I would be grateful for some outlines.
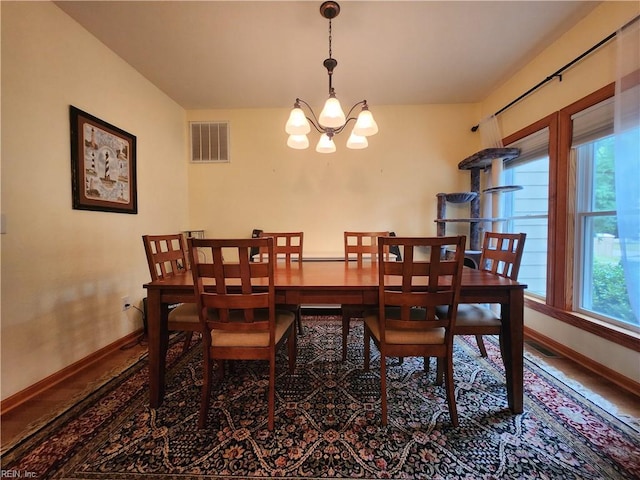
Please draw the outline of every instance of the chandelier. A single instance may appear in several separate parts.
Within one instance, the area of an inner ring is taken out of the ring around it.
[[[295,149],[306,149],[310,145],[307,135],[311,130],[311,124],[321,135],[315,150],[320,153],[332,153],[337,150],[332,137],[342,132],[350,121],[355,120],[355,124],[347,143],[347,147],[353,149],[362,149],[368,146],[367,137],[378,133],[378,127],[368,107],[366,99],[361,101],[352,106],[346,116],[336,96],[332,83],[333,70],[337,66],[337,62],[332,56],[332,20],[340,13],[340,5],[334,1],[325,1],[320,7],[320,12],[323,17],[329,20],[329,58],[324,60],[323,65],[327,70],[329,82],[329,96],[318,118],[310,105],[297,97],[284,130],[289,134],[287,145]],[[357,118],[350,115],[361,105],[361,110]],[[308,113],[304,111],[303,106],[307,109]]]

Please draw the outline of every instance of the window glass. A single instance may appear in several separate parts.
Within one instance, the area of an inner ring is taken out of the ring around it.
[[[544,299],[547,290],[548,222],[549,194],[549,132],[546,128],[507,146],[521,148],[521,154],[517,159],[505,165],[503,172],[503,185],[521,186],[522,189],[502,194],[503,212],[506,219],[503,231],[516,233],[523,232],[527,234],[518,280],[528,285],[527,293]]]
[[[576,232],[576,252],[574,294],[576,309],[614,323],[639,325],[630,306],[622,261],[616,213],[615,174],[615,139],[613,135],[608,135],[584,142],[574,148],[577,161]]]

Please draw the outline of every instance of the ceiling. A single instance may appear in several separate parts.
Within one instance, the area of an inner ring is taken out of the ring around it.
[[[268,108],[290,107],[297,96],[319,107],[328,94],[328,77],[322,61],[328,57],[328,21],[319,14],[320,1],[58,1],[58,6],[185,109]],[[339,16],[333,20],[333,56],[338,62],[333,77],[333,86],[344,107],[366,98],[370,105],[464,103],[480,101],[602,2],[571,1],[342,1]],[[540,72],[542,81],[551,72]]]

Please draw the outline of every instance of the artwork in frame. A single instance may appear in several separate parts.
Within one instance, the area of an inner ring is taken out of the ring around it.
[[[136,165],[136,137],[129,133],[71,105],[70,108],[72,186],[73,208],[75,209],[137,214]]]

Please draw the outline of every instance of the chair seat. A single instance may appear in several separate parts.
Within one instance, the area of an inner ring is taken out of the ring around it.
[[[168,321],[170,322],[199,323],[199,317],[197,307],[197,305],[193,303],[184,303],[186,304],[181,304],[169,312],[168,317]]]
[[[386,328],[385,332],[385,343],[390,344],[402,344],[417,345],[428,344],[432,345],[439,344],[444,344],[445,338],[445,329],[441,327],[425,330],[398,330]],[[366,313],[364,319],[364,321],[377,341],[380,339],[380,332],[378,316],[377,314]]]
[[[269,331],[245,332],[234,332],[217,329],[211,331],[212,347],[269,347]],[[276,321],[275,344],[279,343],[282,338],[286,333],[291,324],[295,322],[295,313],[288,311],[276,310]],[[241,314],[237,314],[237,318],[233,318],[236,312],[232,312],[231,317],[231,321],[243,322],[244,320]],[[261,315],[266,322],[268,313],[265,311],[263,316],[260,312],[256,312],[256,321],[260,321]]]
[[[455,327],[479,326],[494,327],[501,327],[501,320],[499,315],[498,315],[490,309],[480,304],[459,304],[457,312]],[[441,316],[445,315],[445,308],[441,307],[436,307],[437,316]]]

